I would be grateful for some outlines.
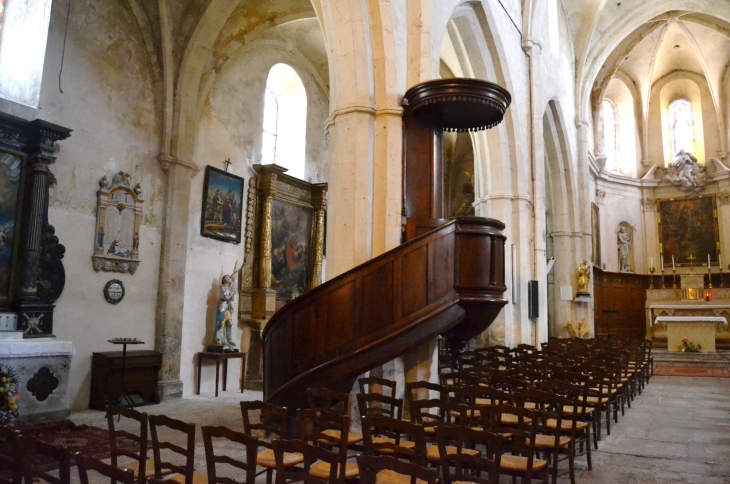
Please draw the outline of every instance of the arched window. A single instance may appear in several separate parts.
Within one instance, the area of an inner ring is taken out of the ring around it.
[[[695,154],[695,144],[694,119],[692,109],[692,105],[688,100],[681,99],[673,102],[669,105],[669,134],[673,159],[682,150],[688,153]]]
[[[559,53],[559,37],[560,39],[559,31],[558,8],[558,0],[548,0],[548,24],[549,32],[550,50],[554,57],[557,57]]]
[[[262,142],[262,164],[269,164],[274,163],[289,169],[287,173],[300,179],[304,179],[306,131],[307,97],[302,81],[293,68],[285,64],[276,64],[271,69],[268,75],[265,94]]]
[[[604,132],[605,154],[607,159],[606,166],[609,170],[615,171],[619,171],[620,167],[618,157],[618,148],[617,123],[615,107],[610,101],[604,100],[602,105],[604,128]]]

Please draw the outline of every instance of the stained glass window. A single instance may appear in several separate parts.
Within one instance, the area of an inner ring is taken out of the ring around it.
[[[617,127],[616,113],[612,103],[606,100],[602,104],[604,127],[605,154],[607,159],[606,166],[609,170],[619,171],[618,152]]]
[[[691,102],[681,99],[671,103],[669,106],[669,134],[673,158],[682,150],[688,153],[695,154],[695,145],[694,122]]]
[[[262,143],[262,164],[275,163],[288,169],[287,174],[303,179],[304,175],[306,130],[307,97],[302,81],[294,69],[286,64],[276,64],[270,70],[267,81],[264,104],[264,113]]]
[[[5,0],[0,0],[0,36],[2,32],[3,17]]]

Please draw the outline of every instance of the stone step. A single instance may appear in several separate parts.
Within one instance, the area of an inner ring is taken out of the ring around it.
[[[693,353],[671,352],[660,348],[652,351],[655,366],[662,364],[680,367],[730,368],[730,351],[722,350],[715,353]]]

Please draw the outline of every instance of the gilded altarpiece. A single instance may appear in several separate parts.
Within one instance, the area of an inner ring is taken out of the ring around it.
[[[248,346],[246,385],[254,390],[260,388],[262,380],[262,350],[261,333],[268,319],[280,308],[288,302],[321,283],[325,236],[325,216],[327,205],[327,183],[312,184],[286,174],[287,169],[274,164],[264,165],[257,164],[253,166],[257,176],[250,178],[247,201],[244,246],[244,264],[241,270],[240,285],[239,320],[247,327],[242,345],[245,352]]]

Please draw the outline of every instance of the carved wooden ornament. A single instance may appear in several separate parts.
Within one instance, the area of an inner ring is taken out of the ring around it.
[[[140,262],[139,255],[140,227],[143,203],[141,186],[137,183],[132,189],[129,175],[120,171],[113,176],[111,182],[105,175],[99,182],[96,229],[94,233],[94,252],[92,258],[93,267],[95,271],[128,273],[134,274]]]

